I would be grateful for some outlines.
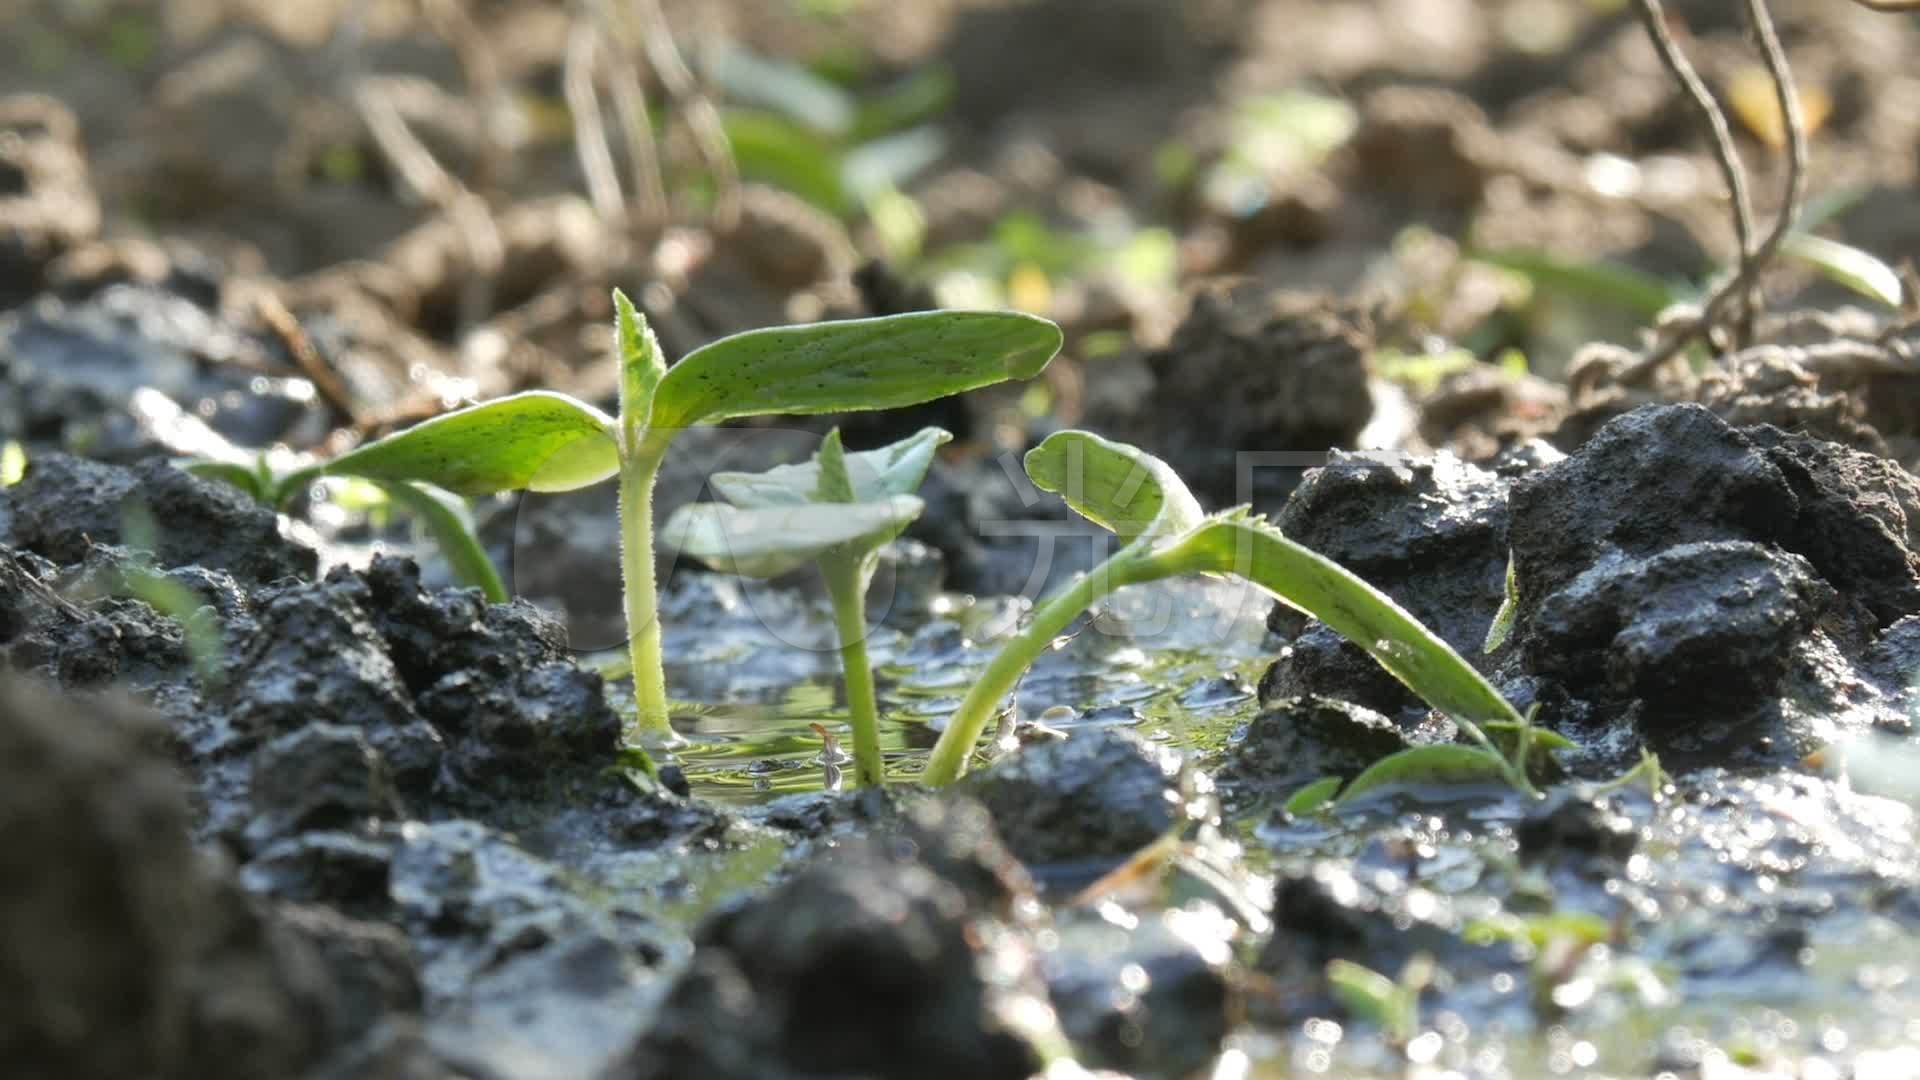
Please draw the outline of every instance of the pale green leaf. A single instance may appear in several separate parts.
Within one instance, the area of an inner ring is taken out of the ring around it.
[[[652,424],[670,430],[737,417],[773,414],[810,414],[894,408],[917,404],[1014,378],[1031,378],[1044,368],[1063,342],[1059,328],[1044,319],[1008,312],[934,311],[750,331],[716,341],[690,354],[669,370],[656,392]]]
[[[1138,448],[1083,431],[1071,430],[1053,433],[1025,455],[1024,466],[1031,479],[1041,489],[1061,495],[1077,513],[1130,541],[1143,535],[1153,541],[1176,536],[1202,524],[1207,519],[1196,500],[1169,466]]]
[[[909,437],[882,448],[843,454],[855,502],[870,502],[915,492],[925,477],[938,447],[952,440],[951,434],[939,428],[927,427]],[[821,485],[820,463],[816,458],[802,463],[777,466],[760,473],[715,472],[708,480],[715,492],[729,503],[744,508],[798,505],[812,501]]]
[[[1803,232],[1788,234],[1780,246],[1781,254],[1806,263],[1837,283],[1893,309],[1900,309],[1904,290],[1899,275],[1893,268],[1873,254],[1851,245]]]
[[[750,577],[774,577],[805,565],[838,548],[871,549],[894,538],[923,511],[924,504],[915,496],[896,496],[883,501],[848,504],[809,504],[746,509],[724,504],[703,503],[684,506],[671,516],[661,534],[662,543],[715,569]]]
[[[1152,562],[1163,573],[1200,572],[1241,576],[1284,602],[1321,621],[1364,650],[1434,708],[1471,721],[1501,720],[1519,723],[1522,719],[1509,703],[1450,646],[1385,595],[1343,567],[1282,535],[1272,524],[1233,512],[1216,516],[1154,555]]]
[[[613,420],[589,405],[557,393],[530,391],[457,410],[370,443],[330,461],[315,471],[386,481],[425,482],[466,496],[516,490],[565,491],[594,484],[613,475],[620,467]]]
[[[1375,791],[1392,787],[1440,787],[1507,783],[1504,764],[1485,750],[1457,744],[1434,744],[1414,747],[1397,752],[1376,762],[1352,781],[1336,802],[1344,805]]]

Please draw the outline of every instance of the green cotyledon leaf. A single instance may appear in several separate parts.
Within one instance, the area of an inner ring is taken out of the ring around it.
[[[873,450],[844,453],[843,458],[854,502],[871,502],[916,491],[926,475],[938,447],[952,440],[951,434],[939,428],[929,427],[893,444]],[[760,473],[725,472],[713,474],[708,481],[719,496],[736,507],[751,508],[803,504],[814,501],[821,484],[821,466],[817,458],[801,463],[777,466]]]
[[[1144,536],[1156,540],[1178,536],[1207,520],[1197,501],[1172,469],[1159,459],[1135,447],[1083,431],[1071,430],[1053,433],[1025,455],[1024,466],[1030,478],[1042,489],[1062,496],[1074,511],[1129,541]]]
[[[1063,343],[1059,328],[1047,320],[1011,312],[929,311],[874,318],[754,330],[724,338],[692,352],[667,371],[655,392],[651,426],[674,431],[699,423],[764,414],[807,414],[899,408],[1012,379],[1027,379],[1041,372]]]
[[[305,481],[315,474],[357,476],[380,481],[426,482],[461,495],[479,495],[518,490],[549,492],[572,490],[608,479],[620,468],[614,420],[591,406],[564,395],[543,391],[530,391],[456,410],[364,445],[311,470],[303,470],[295,479]]]
[[[1338,564],[1282,535],[1274,525],[1235,510],[1208,518],[1205,523],[1155,553],[1151,562],[1162,571],[1232,574],[1248,580],[1285,603],[1316,618],[1369,653],[1379,663],[1434,708],[1468,720],[1521,722],[1521,717],[1501,695],[1449,645],[1384,594]]]
[[[894,538],[923,511],[924,505],[918,497],[904,495],[867,503],[818,503],[745,509],[725,504],[705,503],[683,506],[672,515],[660,535],[663,544],[718,570],[750,577],[771,578],[809,564],[827,552],[851,545],[872,549]]]

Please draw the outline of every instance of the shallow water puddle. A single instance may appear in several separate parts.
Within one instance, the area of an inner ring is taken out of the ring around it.
[[[1258,707],[1252,690],[1273,652],[1264,640],[1267,602],[1237,585],[1197,581],[1138,587],[1118,595],[1072,638],[1036,664],[1018,691],[1022,717],[1061,730],[1108,724],[1133,726],[1192,755],[1215,752]],[[725,676],[724,700],[678,706],[674,725],[689,741],[673,752],[698,798],[744,804],[824,788],[827,774],[821,739],[810,727],[820,723],[846,741],[847,722],[825,604],[714,603],[703,607],[687,600],[676,607],[697,621],[667,627],[668,677],[677,700],[689,689],[711,688]],[[882,745],[891,777],[907,781],[917,774],[943,723],[1020,613],[1010,603],[941,595],[921,615],[874,627],[869,642],[882,704]],[[675,584],[690,591],[722,584],[689,576]],[[677,650],[676,637],[695,643]]]

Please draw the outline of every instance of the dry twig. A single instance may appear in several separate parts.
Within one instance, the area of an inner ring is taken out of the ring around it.
[[[1688,319],[1620,376],[1621,383],[1631,385],[1644,381],[1696,338],[1712,334],[1719,325],[1727,304],[1737,297],[1747,300],[1740,321],[1744,329],[1734,342],[1735,348],[1743,347],[1757,309],[1758,279],[1799,217],[1807,155],[1807,139],[1797,93],[1785,53],[1764,0],[1747,0],[1747,14],[1760,43],[1765,64],[1775,86],[1777,103],[1787,131],[1788,169],[1787,188],[1777,220],[1764,241],[1750,251],[1744,251],[1734,274],[1711,293],[1696,318]],[[1726,134],[1726,118],[1677,48],[1667,33],[1659,0],[1639,0],[1640,9],[1668,67],[1707,117],[1715,133],[1716,157],[1727,176],[1740,175],[1743,170]],[[1736,193],[1736,219],[1741,213]]]
[[[715,184],[714,222],[723,232],[736,226],[740,212],[740,182],[737,166],[717,108],[704,93],[680,53],[658,0],[634,0],[644,48],[652,68],[670,98],[687,118],[695,143]]]

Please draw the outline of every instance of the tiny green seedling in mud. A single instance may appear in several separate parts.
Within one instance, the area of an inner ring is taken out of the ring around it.
[[[480,589],[490,603],[505,603],[509,598],[507,589],[478,538],[472,517],[464,499],[427,482],[359,477],[359,481],[373,490],[375,499],[409,510],[431,535],[458,582]],[[330,471],[327,466],[304,468],[281,474],[275,472],[264,453],[251,465],[220,461],[197,461],[185,465],[186,470],[206,479],[222,481],[245,492],[260,503],[281,511],[303,490],[311,486],[319,471]]]
[[[653,488],[664,457],[678,434],[692,426],[757,415],[802,415],[903,407],[1041,372],[1062,344],[1061,331],[1046,320],[1016,313],[939,311],[748,331],[698,348],[669,369],[644,318],[623,294],[615,292],[616,334],[621,367],[618,417],[562,394],[535,390],[489,401],[435,418],[279,480],[280,491],[296,490],[322,475],[355,476],[386,485],[427,485],[467,497],[511,491],[563,492],[619,478],[624,604],[640,734],[657,739],[671,737],[654,570]]]
[[[923,510],[923,502],[912,494],[924,479],[936,449],[952,437],[940,428],[927,428],[906,439],[877,450],[846,454],[836,427],[811,461],[754,474],[716,473],[708,483],[727,502],[693,504],[676,511],[661,533],[664,543],[714,568],[748,577],[776,577],[813,562],[824,579],[834,613],[854,740],[855,773],[859,784],[879,787],[884,781],[874,685],[866,649],[865,597],[883,546],[898,536]]]
[[[1419,747],[1388,757],[1353,782],[1352,788],[1395,761],[1402,768],[1439,764],[1431,760],[1439,752],[1492,771],[1522,792],[1533,792],[1523,765],[1533,751],[1532,730],[1510,704],[1447,644],[1383,594],[1332,561],[1285,537],[1278,528],[1242,507],[1207,515],[1169,465],[1138,449],[1080,430],[1054,433],[1026,455],[1025,469],[1039,488],[1062,495],[1075,511],[1127,541],[1113,556],[1038,605],[1025,628],[1004,645],[966,696],[933,751],[923,777],[928,784],[948,784],[963,774],[979,736],[998,705],[1023,674],[1070,624],[1099,600],[1121,587],[1187,574],[1235,575],[1324,623],[1358,645],[1429,704],[1452,716],[1475,747]],[[1482,725],[1510,725],[1521,747],[1511,758],[1498,749]]]

